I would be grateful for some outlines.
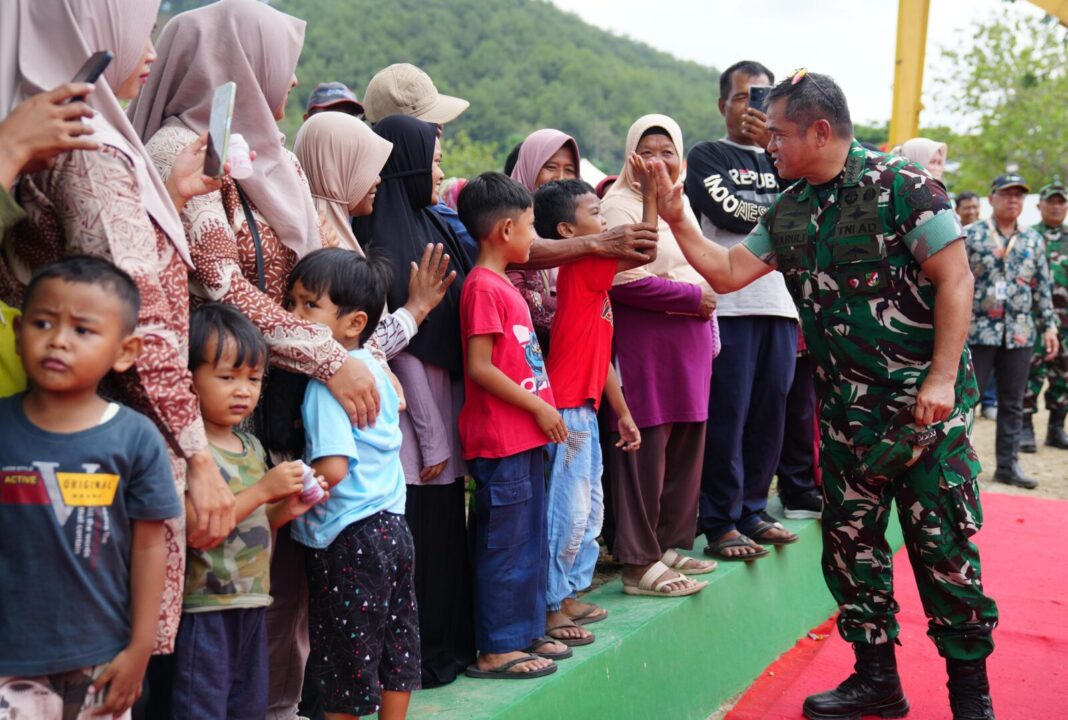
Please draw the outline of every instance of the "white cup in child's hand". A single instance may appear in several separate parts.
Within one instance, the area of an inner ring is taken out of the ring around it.
[[[300,500],[304,503],[311,505],[319,502],[322,498],[325,492],[319,482],[314,470],[309,466],[301,461],[303,469],[302,483],[304,488],[300,494]]]
[[[250,147],[240,133],[233,133],[230,137],[229,154],[230,176],[236,180],[241,180],[246,179],[252,175],[253,170]]]

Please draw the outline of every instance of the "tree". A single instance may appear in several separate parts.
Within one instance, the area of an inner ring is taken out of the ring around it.
[[[987,187],[991,179],[1009,169],[1015,169],[1037,187],[1045,183],[1055,174],[1068,177],[1068,102],[1068,30],[1050,19],[1025,17],[1020,11],[1008,8],[998,19],[975,23],[975,41],[969,49],[946,49],[943,54],[953,69],[938,82],[948,95],[948,107],[963,120],[952,138],[939,138],[951,143],[951,153],[961,165],[947,176],[950,186],[963,189]]]

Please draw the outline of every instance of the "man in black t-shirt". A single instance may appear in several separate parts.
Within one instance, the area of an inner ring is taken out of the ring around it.
[[[808,357],[797,357],[798,314],[780,273],[773,272],[738,291],[718,296],[717,308],[722,344],[712,375],[708,426],[700,505],[699,531],[708,539],[706,554],[721,560],[751,560],[768,554],[759,543],[784,544],[798,539],[766,512],[768,490],[777,470],[787,518],[818,517],[823,503],[814,483],[813,433],[814,391]],[[769,139],[763,111],[749,106],[750,86],[773,84],[773,73],[758,62],[742,61],[726,69],[720,76],[719,109],[726,121],[727,138],[702,142],[692,148],[687,159],[686,194],[707,238],[727,248],[746,238],[781,189],[778,176],[764,149]],[[785,449],[783,427],[791,422]],[[797,365],[798,387],[791,391]],[[796,405],[787,411],[788,399]]]

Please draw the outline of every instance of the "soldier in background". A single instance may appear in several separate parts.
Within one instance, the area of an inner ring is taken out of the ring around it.
[[[982,521],[976,478],[981,468],[967,433],[968,418],[979,396],[965,341],[972,300],[972,281],[959,222],[942,185],[916,164],[863,148],[855,141],[846,99],[831,77],[799,71],[773,89],[768,98],[769,152],[782,179],[799,179],[781,194],[745,241],[728,249],[707,240],[685,222],[680,197],[656,162],[660,208],[687,257],[718,293],[730,292],[778,268],[799,308],[803,332],[817,370],[824,492],[822,569],[840,608],[839,630],[856,651],[855,673],[834,690],[809,697],[803,708],[808,718],[852,718],[864,714],[902,718],[908,710],[896,666],[897,604],[893,598],[891,552],[884,536],[892,497],[895,501],[933,641],[946,659],[954,720],[993,719],[985,659],[992,650],[998,609],[982,589],[978,550],[970,540]]]
[[[1019,226],[1018,222],[1029,187],[1020,175],[1006,174],[997,177],[992,183],[990,197],[992,217],[970,225],[965,232],[968,257],[975,280],[974,302],[968,337],[978,381],[983,388],[993,371],[996,381],[998,404],[996,435],[996,481],[1029,489],[1036,488],[1039,482],[1024,473],[1016,457],[1023,419],[1023,404],[1033,349],[1037,341],[1042,346],[1046,361],[1054,357],[1058,347],[1057,324],[1052,307],[1050,277],[1042,236],[1035,230]]]
[[[1020,451],[1032,453],[1037,451],[1031,416],[1037,411],[1038,397],[1047,378],[1050,385],[1045,394],[1045,402],[1050,414],[1045,444],[1053,448],[1068,449],[1068,435],[1063,428],[1068,410],[1068,346],[1063,342],[1055,358],[1046,361],[1040,341],[1036,343],[1031,359],[1031,366],[1024,402],[1024,424],[1019,445]],[[1047,260],[1049,264],[1052,284],[1052,304],[1061,329],[1068,327],[1068,225],[1064,224],[1068,206],[1068,191],[1058,176],[1051,183],[1041,188],[1038,206],[1041,214],[1041,221],[1032,227],[1044,237]]]

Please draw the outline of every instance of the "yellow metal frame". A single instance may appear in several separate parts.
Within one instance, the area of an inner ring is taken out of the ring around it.
[[[922,106],[921,98],[930,0],[899,0],[899,5],[893,103],[889,134],[889,143],[892,148],[919,134],[919,117]],[[1029,0],[1049,14],[1059,19],[1062,24],[1068,26],[1068,0]]]

